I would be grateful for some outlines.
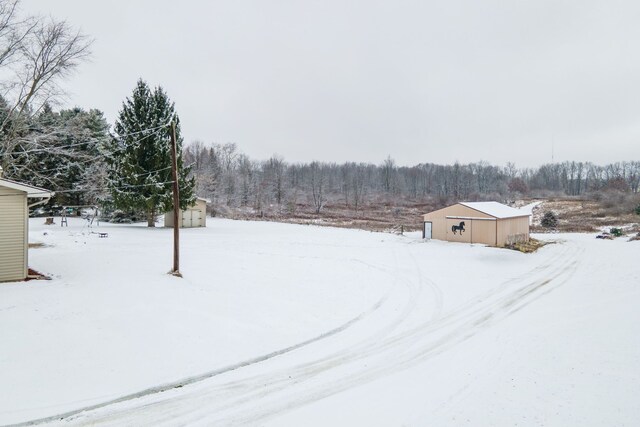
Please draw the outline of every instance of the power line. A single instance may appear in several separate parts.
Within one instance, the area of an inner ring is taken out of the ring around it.
[[[86,163],[110,156],[112,153],[107,154],[99,154],[89,159],[84,159],[80,161],[73,163],[76,164],[82,164]],[[72,163],[65,168],[54,167],[47,169],[37,171],[32,173],[36,174],[41,174],[53,171],[60,169],[64,170],[73,165]],[[78,145],[82,145],[86,143],[79,143],[66,146],[53,147],[50,149],[43,149],[37,151],[46,151],[65,148],[66,147],[72,147]],[[9,154],[5,154],[3,155],[25,154],[29,154],[37,150],[31,151],[30,149],[29,151],[17,152],[13,152]],[[135,144],[147,138],[152,135],[148,135],[136,140],[131,142],[131,144]],[[115,152],[124,150],[128,147],[117,147],[112,151]],[[166,168],[169,169],[170,167]]]
[[[90,142],[88,141],[83,142],[59,146],[54,146],[43,148],[37,148],[26,150],[19,151],[15,151],[8,153],[3,153],[3,155],[17,155],[51,151],[66,149],[88,144]],[[150,131],[154,131],[153,133],[144,136],[136,140],[130,142],[130,144],[135,144],[144,140],[152,136],[157,134],[162,127],[166,127],[168,125],[164,125],[153,128],[147,129],[142,131],[134,132],[127,134],[123,136],[118,135],[118,136],[111,135],[114,139],[121,140],[125,137],[135,135],[144,132]],[[121,150],[127,147],[116,147],[115,150]]]
[[[70,193],[92,191],[121,190],[156,185],[172,184],[175,181],[166,181],[162,182],[141,184],[126,184],[119,187],[115,187],[84,189],[73,189],[52,191],[57,194],[65,194]],[[168,127],[171,123],[171,120],[166,123],[152,128],[120,135],[116,138],[121,138],[147,132],[153,132],[129,143],[135,144],[153,135],[158,133],[160,129]],[[70,144],[66,146],[60,146],[43,149],[37,149],[8,154],[4,153],[3,155],[23,154],[22,153],[28,154],[34,152],[49,151],[57,149],[70,148],[88,143],[87,141],[82,143]],[[159,169],[132,175],[135,179],[173,168],[170,166]],[[97,160],[108,156],[108,154],[100,154],[89,159],[73,163],[76,164],[82,164]],[[57,167],[55,168],[45,169],[34,173],[43,173],[61,169]],[[17,193],[13,194],[0,194],[0,197],[7,196],[22,196],[22,193]],[[31,195],[41,194],[46,195],[51,192],[31,193]],[[123,150],[128,147],[116,147],[115,151]],[[67,165],[67,170],[69,166],[74,166],[73,165]]]
[[[92,157],[88,159],[84,159],[80,161],[65,165],[64,167],[55,167],[47,169],[39,170],[35,171],[31,171],[32,174],[42,174],[53,171],[58,170],[62,172],[66,172],[73,166],[87,163],[92,162],[101,158],[108,157],[104,154],[100,154]],[[152,171],[132,175],[136,178],[142,176],[151,174],[157,172],[163,171],[172,168],[170,166]],[[186,167],[190,167],[193,163],[192,163]]]
[[[123,138],[141,133],[148,132],[146,131],[151,131],[163,128],[168,128],[171,123],[171,119],[164,124],[157,126],[153,128],[145,129],[139,131],[126,133],[122,135],[118,134],[118,138],[122,139]]]
[[[71,144],[64,146],[53,146],[45,148],[36,148],[28,150],[14,151],[8,154],[6,153],[3,155],[12,155],[29,154],[33,153],[50,151],[57,150],[65,149],[88,144],[88,142],[84,142],[78,143]]]
[[[122,190],[132,188],[136,188],[150,186],[154,186],[168,184],[173,184],[174,180],[168,181],[153,183],[130,185],[126,184],[122,186],[118,187],[103,187],[88,189],[74,189],[62,190],[47,192],[33,192],[29,195],[36,195],[40,194],[45,195],[52,193],[61,194],[65,194],[79,192],[84,192],[92,190],[95,191],[95,190],[104,191],[113,189]],[[0,194],[0,197],[7,196],[23,196],[23,193],[14,193],[10,194]]]

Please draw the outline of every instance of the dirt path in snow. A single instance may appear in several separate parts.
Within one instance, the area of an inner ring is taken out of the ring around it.
[[[392,292],[372,308],[341,327],[299,345],[224,369],[145,391],[90,408],[86,408],[31,423],[52,422],[57,419],[63,425],[179,425],[192,424],[215,425],[252,425],[296,408],[425,362],[503,320],[567,281],[576,269],[582,249],[571,243],[564,243],[560,251],[543,257],[540,264],[526,273],[498,284],[488,291],[448,311],[443,311],[443,294],[439,284],[433,282],[422,272],[409,244],[403,253],[394,253],[397,267],[383,272],[396,280]]]

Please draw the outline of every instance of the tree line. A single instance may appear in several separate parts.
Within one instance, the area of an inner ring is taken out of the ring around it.
[[[359,212],[368,204],[381,201],[401,203],[410,202],[428,202],[440,206],[460,200],[506,200],[518,197],[579,196],[599,191],[617,191],[638,193],[640,184],[640,161],[618,162],[602,166],[587,162],[570,161],[543,165],[536,168],[518,168],[511,163],[503,167],[492,165],[486,162],[446,165],[423,163],[413,166],[398,166],[390,156],[379,164],[348,162],[341,164],[330,162],[288,163],[282,157],[275,155],[264,161],[253,160],[239,150],[235,144],[217,144],[207,145],[196,141],[186,147],[184,153],[185,162],[191,165],[198,195],[211,199],[213,208],[223,212],[227,209],[249,208],[259,215],[267,213],[292,213],[300,207],[307,207],[319,215],[329,203]]]

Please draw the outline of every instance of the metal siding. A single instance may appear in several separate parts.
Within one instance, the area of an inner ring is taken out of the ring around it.
[[[424,215],[424,221],[428,221],[432,222],[432,238],[439,240],[449,240],[448,235],[452,234],[451,227],[456,220],[447,220],[447,216],[471,217],[492,219],[492,217],[486,214],[459,204],[454,205],[450,206]],[[456,225],[462,220],[457,220]],[[462,241],[457,239],[453,241]]]
[[[0,186],[0,282],[23,280],[27,275],[28,226],[27,225],[27,202],[26,193]]]
[[[446,219],[446,240],[456,242],[471,243],[471,231],[470,233],[471,222],[470,220],[452,219]],[[456,228],[460,227],[461,225],[464,229],[464,231]]]
[[[497,221],[491,220],[471,220],[471,230],[470,228],[472,243],[480,243],[492,246],[496,246],[496,231]]]
[[[511,218],[503,219],[498,221],[497,240],[497,246],[504,246],[511,240],[520,240],[529,241],[529,217],[520,217],[518,218]]]
[[[501,219],[497,219],[487,214],[462,205],[456,204],[424,215],[424,221],[431,221],[433,226],[432,231],[433,239],[462,242],[482,243],[494,246],[504,246],[511,239],[518,238],[529,239],[529,216]],[[465,221],[465,232],[462,236],[458,234],[453,234],[451,229],[452,225],[458,225],[461,221]],[[464,217],[494,219],[490,220],[463,219]],[[446,218],[448,217],[463,217],[461,218]]]

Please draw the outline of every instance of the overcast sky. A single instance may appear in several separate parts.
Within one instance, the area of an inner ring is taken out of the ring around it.
[[[152,1],[22,0],[23,11],[64,19],[95,39],[92,59],[64,84],[71,94],[64,105],[102,109],[111,123],[140,76],[152,86],[161,85],[176,104],[186,142],[198,139],[206,143],[234,142],[253,159],[265,159],[276,153],[291,161],[361,161],[379,163],[390,154],[400,165],[487,161],[501,166],[510,160],[518,166],[534,166],[551,161],[553,144],[556,161],[577,160],[601,163],[623,160],[640,160],[640,1],[503,1],[374,1],[280,0],[262,1]]]

